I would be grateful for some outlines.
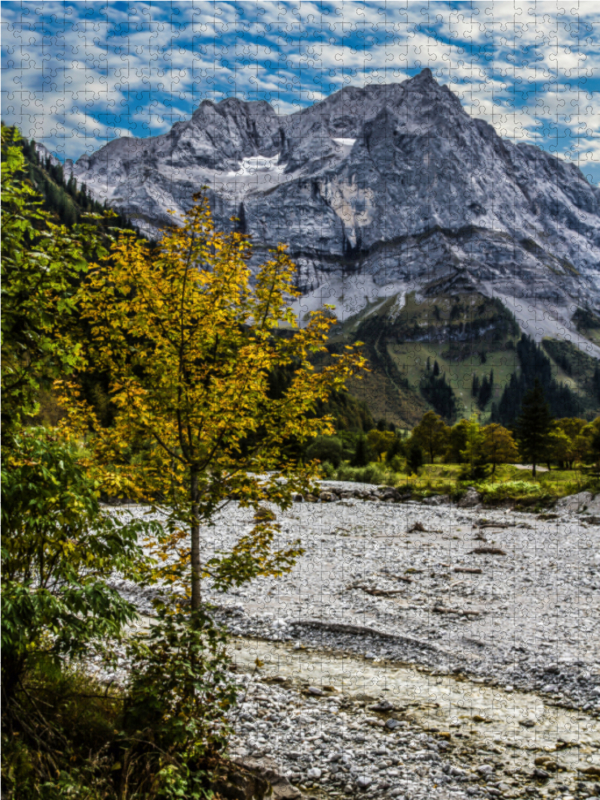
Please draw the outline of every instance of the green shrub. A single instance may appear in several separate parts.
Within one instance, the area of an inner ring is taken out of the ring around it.
[[[124,626],[137,616],[136,609],[105,581],[116,570],[128,577],[136,577],[146,561],[137,542],[139,534],[159,533],[159,524],[132,520],[122,522],[101,509],[98,500],[98,488],[79,462],[77,449],[46,429],[33,427],[14,435],[3,453],[2,478],[2,684],[4,711],[29,665],[42,656],[78,656],[91,645],[119,635]]]
[[[305,455],[307,460],[311,461],[316,459],[322,462],[328,462],[337,468],[341,462],[343,449],[342,441],[335,437],[330,437],[322,436],[316,438],[308,447]]]
[[[383,464],[373,463],[363,467],[354,467],[346,465],[342,465],[337,472],[337,480],[357,482],[378,485],[393,485],[396,479],[396,475],[390,471],[386,470]]]
[[[236,702],[236,686],[230,679],[226,670],[230,661],[225,649],[226,633],[216,625],[205,609],[193,613],[160,609],[158,620],[147,635],[138,636],[131,645],[131,680],[125,701],[123,721],[123,758],[119,763],[120,771],[135,779],[142,797],[208,799],[206,764],[209,757],[224,750],[230,732],[226,714]]]
[[[493,499],[501,499],[544,494],[545,490],[539,484],[523,480],[516,480],[496,483],[482,483],[477,485],[477,490],[483,495]]]

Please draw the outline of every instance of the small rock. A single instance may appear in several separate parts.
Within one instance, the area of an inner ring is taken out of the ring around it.
[[[548,780],[550,776],[548,772],[544,769],[540,768],[533,769],[532,777],[537,780],[541,780],[543,781]]]
[[[322,770],[316,767],[312,767],[307,773],[307,777],[312,780],[317,780],[321,778],[322,774]]]
[[[394,705],[387,700],[383,700],[375,705],[369,707],[369,711],[383,712],[394,711]]]
[[[542,768],[550,772],[556,772],[558,769],[558,764],[552,757],[548,756],[542,756],[535,758],[534,763],[536,767]]]
[[[402,724],[399,720],[393,718],[389,719],[385,722],[385,727],[390,730],[394,730],[402,726]]]
[[[366,775],[362,775],[358,777],[356,782],[358,787],[363,790],[368,788],[372,784],[373,780],[370,776]]]
[[[307,690],[307,693],[311,695],[319,697],[323,697],[325,696],[325,692],[319,688],[314,686],[309,686]]]
[[[584,766],[579,768],[579,772],[587,776],[596,777],[600,778],[600,766],[593,765]]]

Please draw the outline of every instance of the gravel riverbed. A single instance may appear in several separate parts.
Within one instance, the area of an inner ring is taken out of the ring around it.
[[[600,796],[600,732],[596,725],[600,712],[600,529],[595,517],[578,515],[573,502],[545,515],[455,506],[448,503],[387,502],[336,496],[356,492],[356,484],[331,484],[330,502],[299,502],[279,517],[281,542],[300,538],[306,551],[289,574],[276,579],[261,579],[225,595],[209,593],[234,638],[240,655],[237,673],[250,689],[238,715],[233,751],[244,757],[273,757],[284,774],[305,791],[327,796],[363,794],[378,797],[432,798],[549,796],[562,798]],[[229,549],[253,524],[252,512],[231,504],[203,534],[203,553]],[[351,664],[354,675],[376,669],[366,689],[337,675],[332,658]],[[392,709],[376,708],[386,697],[386,675],[399,670]],[[521,698],[512,718],[493,712],[510,698]],[[271,661],[269,669],[250,672],[253,650]],[[332,671],[331,688],[324,688],[325,673],[319,668],[327,659]],[[146,599],[122,583],[121,588],[147,610]],[[119,513],[140,515],[144,509],[128,506]],[[482,687],[491,693],[487,699],[473,699]],[[288,655],[303,654],[301,670]],[[437,704],[438,721],[424,712]],[[312,688],[307,658],[316,669]],[[439,694],[423,695],[439,683]],[[457,695],[465,697],[461,715]],[[514,736],[501,732],[509,723]]]

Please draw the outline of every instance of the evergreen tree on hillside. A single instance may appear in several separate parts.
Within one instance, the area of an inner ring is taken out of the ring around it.
[[[57,221],[69,227],[82,221],[82,214],[89,213],[99,214],[106,211],[106,204],[94,200],[85,184],[78,186],[76,179],[71,175],[65,180],[63,164],[52,163],[50,157],[40,158],[36,143],[33,139],[29,141],[21,139],[18,144],[25,158],[23,177],[43,198],[43,208],[51,213]],[[112,228],[133,229],[130,221],[124,214],[118,214],[109,221]]]
[[[420,387],[421,394],[433,408],[437,414],[449,421],[453,420],[456,414],[456,399],[452,387],[447,383],[445,374],[441,373],[437,361],[435,361],[433,370],[424,374],[421,380]]]
[[[522,410],[517,423],[517,439],[521,456],[532,464],[532,473],[535,478],[537,463],[543,460],[547,444],[547,438],[552,426],[553,419],[547,402],[546,402],[541,382],[536,378],[532,389],[527,392],[523,401]]]
[[[407,470],[408,474],[417,474],[423,463],[423,452],[417,441],[413,439],[408,447],[407,460]]]
[[[492,421],[505,425],[513,425],[520,414],[526,394],[533,388],[534,380],[538,380],[541,386],[552,415],[556,417],[576,417],[580,415],[582,404],[576,393],[567,386],[559,383],[552,377],[552,364],[539,345],[523,334],[516,347],[520,368],[518,372],[513,373],[498,402],[492,409]]]

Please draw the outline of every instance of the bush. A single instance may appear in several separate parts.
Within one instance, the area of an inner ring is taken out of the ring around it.
[[[209,757],[224,750],[229,732],[226,714],[236,701],[236,687],[225,671],[230,661],[225,649],[226,635],[224,630],[216,626],[205,609],[193,614],[162,609],[148,636],[139,636],[131,646],[131,681],[125,702],[123,724],[124,756],[119,765],[128,780],[133,777],[143,797],[182,798],[206,798],[207,778],[205,766]]]
[[[341,466],[337,472],[337,479],[343,481],[348,481],[365,483],[377,485],[393,485],[396,477],[395,474],[388,471],[380,464],[373,463],[363,467],[354,467],[346,465]]]
[[[328,462],[337,468],[341,462],[343,447],[342,443],[339,438],[322,436],[315,439],[308,447],[305,454],[306,460],[312,461],[316,459],[322,462]]]
[[[136,609],[105,581],[116,569],[127,577],[136,577],[145,561],[137,542],[139,533],[158,532],[159,524],[131,520],[123,524],[100,509],[96,483],[86,475],[73,446],[58,439],[52,432],[42,428],[29,428],[11,438],[11,447],[4,449],[2,475],[2,680],[3,702],[8,705],[29,665],[45,654],[57,659],[61,655],[76,656],[85,652],[88,646],[119,635],[124,625],[137,616]]]
[[[229,660],[224,648],[225,635],[204,610],[191,623],[189,613],[161,611],[149,634],[140,634],[129,646],[132,679],[127,690],[106,688],[90,676],[56,664],[47,657],[38,659],[23,679],[23,691],[13,705],[12,713],[2,720],[2,787],[5,800],[167,800],[186,797],[190,800],[209,800],[216,771],[225,763],[222,756],[228,732],[227,714],[236,700],[236,689],[227,671]]]
[[[336,469],[332,463],[326,461],[321,464],[321,470],[323,478],[331,480],[336,478]]]
[[[490,499],[509,499],[527,496],[541,495],[545,494],[545,490],[539,484],[521,480],[493,483],[486,483],[478,484],[476,488],[481,494]]]

